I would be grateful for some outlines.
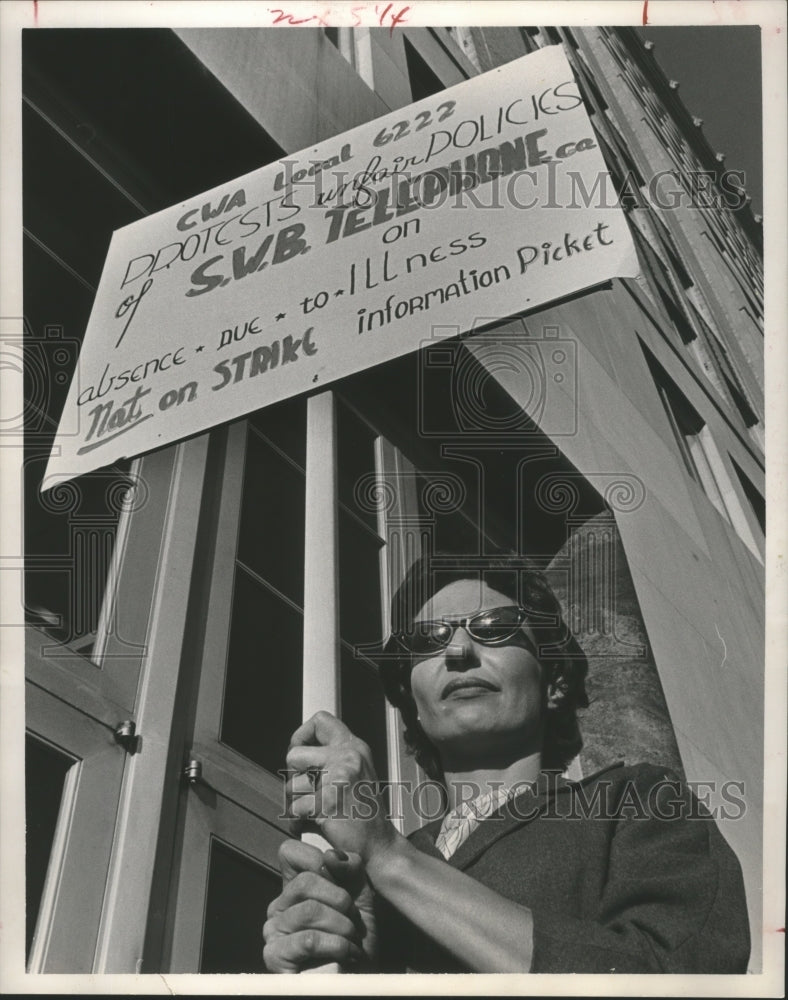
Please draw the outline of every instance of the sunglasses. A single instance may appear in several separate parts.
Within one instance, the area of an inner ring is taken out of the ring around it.
[[[469,617],[445,617],[440,619],[414,622],[409,630],[396,633],[393,638],[412,656],[422,656],[434,654],[448,647],[457,628],[462,627],[474,640],[486,645],[501,645],[519,634],[534,656],[538,656],[538,651],[528,636],[520,631],[530,614],[524,607],[513,605],[485,610]]]

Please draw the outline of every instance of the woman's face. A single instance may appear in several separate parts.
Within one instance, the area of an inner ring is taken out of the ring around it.
[[[514,637],[503,645],[491,646],[475,641],[463,628],[457,628],[448,647],[433,655],[414,659],[411,675],[411,688],[423,730],[439,752],[445,770],[468,765],[478,758],[478,766],[496,756],[526,755],[541,749],[542,729],[542,687],[540,662],[526,646],[528,639],[535,643],[528,626],[521,626],[522,640]],[[434,595],[415,616],[415,621],[474,615],[480,611],[516,604],[513,599],[476,580],[461,580],[448,585]]]

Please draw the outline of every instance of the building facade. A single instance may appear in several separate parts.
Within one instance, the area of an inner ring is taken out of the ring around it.
[[[280,775],[290,734],[311,710],[333,708],[372,749],[380,777],[393,782],[421,780],[378,682],[372,651],[386,633],[389,595],[414,557],[425,551],[479,565],[492,550],[532,557],[552,578],[591,662],[585,747],[574,771],[587,773],[615,760],[650,758],[682,770],[713,809],[744,870],[755,946],[760,935],[763,792],[763,604],[764,512],[762,275],[759,219],[644,44],[631,29],[438,28],[40,30],[23,32],[24,278],[26,393],[25,508],[27,915],[28,968],[34,972],[263,972],[260,934],[267,902],[279,892],[276,852],[285,834]],[[426,344],[421,350],[174,445],[38,493],[112,230],[547,45],[564,46],[638,249],[642,275],[610,282],[515,318],[468,317],[478,336]],[[398,824],[408,831],[418,822],[411,798],[391,792]]]

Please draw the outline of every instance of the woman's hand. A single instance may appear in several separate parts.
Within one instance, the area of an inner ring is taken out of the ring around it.
[[[335,850],[359,856],[368,884],[407,919],[453,955],[472,972],[529,971],[532,957],[533,922],[530,910],[500,895],[439,858],[424,854],[399,834],[385,817],[384,803],[375,794],[376,778],[369,748],[333,715],[320,711],[294,733],[287,757],[288,768],[295,772],[288,783],[289,807],[297,832],[314,825]],[[266,931],[266,941],[272,930],[299,928],[289,936],[296,940],[277,945],[276,957],[283,956],[288,972],[307,962],[347,961],[341,956],[355,954],[358,943],[347,926],[322,909],[314,908],[304,922],[301,910]],[[311,880],[317,869],[313,866],[288,895],[288,885],[279,900],[285,900],[285,911],[326,891],[325,886]],[[340,905],[338,914],[347,916]]]
[[[376,934],[371,890],[366,880],[360,860],[335,851],[322,852],[316,847],[294,840],[287,840],[280,847],[279,858],[284,883],[282,893],[269,906],[263,933],[265,943],[263,958],[270,972],[297,973],[311,967],[336,962],[354,971],[372,971],[376,954]]]
[[[294,732],[286,759],[289,770],[295,772],[288,782],[287,788],[293,832],[298,833],[314,825],[334,848],[360,856],[365,865],[388,851],[401,837],[387,819],[384,797],[378,794],[378,783],[369,747],[359,739],[339,720],[329,712],[318,712]]]

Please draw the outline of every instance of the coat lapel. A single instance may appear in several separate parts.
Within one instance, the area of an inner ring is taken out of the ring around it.
[[[553,794],[561,787],[570,784],[566,780],[554,774],[549,776],[542,772],[533,790],[529,789],[517,796],[479,824],[449,859],[448,863],[462,871],[470,865],[494,843],[512,831],[531,822],[544,810]]]

